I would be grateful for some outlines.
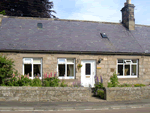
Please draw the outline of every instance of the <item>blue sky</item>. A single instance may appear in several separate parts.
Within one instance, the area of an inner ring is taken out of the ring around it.
[[[126,0],[52,0],[54,4],[54,8],[53,9],[58,13],[53,15],[55,15],[60,19],[66,19],[83,20],[101,21],[103,22],[115,22],[119,23],[119,20],[122,20],[121,10],[123,7]],[[137,24],[150,25],[150,0],[131,0],[131,3],[135,5],[135,23]]]

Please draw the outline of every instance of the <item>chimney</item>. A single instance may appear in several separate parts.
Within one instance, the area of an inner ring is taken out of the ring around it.
[[[3,14],[0,14],[0,25],[1,27],[1,23],[3,18]]]
[[[122,23],[127,29],[131,30],[135,30],[135,24],[134,11],[134,6],[135,8],[134,4],[131,4],[131,0],[126,0],[126,3],[125,3],[123,8],[121,9],[122,13]]]

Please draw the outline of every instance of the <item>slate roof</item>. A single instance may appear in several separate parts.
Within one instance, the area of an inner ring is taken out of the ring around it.
[[[53,19],[30,18],[22,17],[24,18],[14,17],[10,17],[4,16],[0,27],[0,50],[18,50],[51,51],[74,51],[81,52],[79,51],[86,52],[107,52],[138,53],[145,53],[146,50],[148,50],[147,53],[150,53],[150,28],[149,26],[145,26],[135,25],[135,30],[131,31],[128,31],[123,25],[119,23],[115,23],[99,22],[69,20]],[[100,33],[106,33],[109,39],[105,39],[101,37]],[[37,27],[37,23],[42,23],[43,25],[43,29],[38,29]]]

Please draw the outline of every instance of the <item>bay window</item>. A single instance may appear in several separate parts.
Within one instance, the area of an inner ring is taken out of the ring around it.
[[[138,60],[136,59],[118,59],[117,62],[117,68],[118,78],[129,78],[127,77],[132,78],[137,78],[138,74]]]
[[[29,74],[29,78],[34,79],[32,78],[36,78],[34,77],[38,75],[41,80],[42,78],[42,59],[38,58],[23,58],[23,75],[25,75]]]
[[[67,58],[59,58],[58,60],[58,64],[57,68],[58,76],[61,80],[61,78],[70,79],[74,79],[75,73],[75,59],[69,58],[65,59]]]

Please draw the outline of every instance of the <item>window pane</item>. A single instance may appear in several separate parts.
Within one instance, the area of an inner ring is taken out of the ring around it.
[[[137,75],[136,70],[137,66],[136,65],[132,65],[132,76]]]
[[[137,63],[137,60],[132,60],[133,63]]]
[[[37,76],[39,73],[39,77],[41,77],[41,65],[39,64],[35,64],[33,65],[34,69],[34,78],[36,74]]]
[[[29,72],[29,77],[31,77],[32,73],[32,65],[30,64],[24,64],[24,72],[26,76]]]
[[[126,75],[124,76],[130,75],[130,65],[125,65],[124,75]]]
[[[74,63],[74,59],[67,59],[67,63]]]
[[[24,63],[31,63],[31,58],[25,58],[24,61]]]
[[[67,76],[74,76],[74,65],[72,64],[67,64]]]
[[[41,59],[33,59],[33,63],[37,63],[37,64],[41,63]]]
[[[118,59],[118,63],[123,63],[123,60],[122,59]]]
[[[58,63],[65,63],[65,59],[58,59]]]
[[[85,73],[86,75],[90,75],[91,73],[91,64],[90,63],[86,63],[85,66]]]
[[[123,65],[118,65],[118,70],[119,76],[123,76]]]
[[[58,64],[59,76],[60,76],[64,77],[65,73],[65,64]]]

